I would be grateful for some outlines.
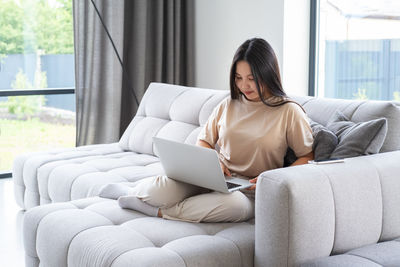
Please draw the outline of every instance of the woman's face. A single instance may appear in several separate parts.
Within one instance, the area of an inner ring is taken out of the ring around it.
[[[248,100],[253,101],[260,101],[260,99],[251,69],[249,64],[245,61],[238,61],[236,65],[235,82],[238,89],[245,95]]]

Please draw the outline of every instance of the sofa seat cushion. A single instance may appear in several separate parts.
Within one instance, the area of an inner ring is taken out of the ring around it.
[[[43,266],[188,266],[253,266],[254,248],[254,221],[239,223],[191,223],[148,217],[136,211],[119,208],[117,201],[97,197],[93,197],[64,203],[57,203],[36,207],[26,212],[24,223],[24,244],[28,262],[35,262]]]
[[[61,202],[79,199],[98,195],[101,187],[106,184],[113,183],[134,182],[147,177],[163,174],[164,172],[158,158],[150,155],[140,154],[133,152],[124,152],[105,156],[76,159],[53,168],[50,172],[45,172],[49,176],[39,175],[39,191],[42,200],[50,202]],[[42,202],[41,204],[47,204]]]
[[[49,151],[28,153],[17,156],[14,160],[12,174],[14,185],[14,190],[16,202],[21,208],[26,209],[39,205],[41,201],[39,191],[39,179],[43,180],[47,180],[47,178],[41,178],[38,176],[48,176],[50,171],[55,167],[61,165],[65,162],[72,162],[76,160],[91,158],[102,156],[106,156],[114,154],[122,153],[123,149],[116,143],[110,144],[91,145],[71,148],[56,149]],[[43,171],[39,170],[41,167]]]
[[[370,267],[393,266],[400,266],[400,238],[399,238],[392,241],[388,241],[370,245],[366,246],[356,249],[350,251],[345,254],[338,255],[316,259],[301,265],[301,267],[332,267],[336,266],[345,267]]]
[[[97,196],[101,186],[109,183],[126,182],[133,182],[148,177],[165,173],[164,172],[158,158],[152,155],[141,154],[130,151],[123,151],[117,143],[109,145],[85,146],[67,150],[38,153],[29,155],[25,158],[22,156],[18,158],[21,162],[21,166],[16,169],[23,169],[23,175],[18,175],[18,171],[13,173],[15,188],[16,198],[21,207],[29,209],[40,204],[45,204],[56,202],[68,201],[91,196]]]

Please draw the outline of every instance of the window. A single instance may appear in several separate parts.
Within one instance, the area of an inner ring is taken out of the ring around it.
[[[47,150],[57,148],[75,146],[75,123],[74,70],[72,8],[72,0],[0,0],[0,161],[0,177],[11,170],[14,157],[22,153]]]
[[[315,94],[320,96],[349,99],[400,100],[400,1],[360,0],[318,0],[316,10],[316,53],[315,76]]]

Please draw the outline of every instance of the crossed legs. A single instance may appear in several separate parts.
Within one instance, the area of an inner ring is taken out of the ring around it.
[[[173,180],[165,176],[155,176],[138,181],[131,187],[121,184],[111,184],[104,187],[100,192],[100,196],[109,198],[118,199],[121,207],[134,209],[151,216],[158,216],[167,219],[195,222],[238,222],[248,220],[254,216],[254,201],[241,192],[237,191],[232,193],[226,194],[212,191],[203,188]]]

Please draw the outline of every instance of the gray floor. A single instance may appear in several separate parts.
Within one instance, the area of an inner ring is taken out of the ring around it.
[[[22,227],[23,213],[17,205],[14,199],[13,184],[11,179],[0,179],[0,266],[20,267],[24,267],[24,252],[22,238]]]

